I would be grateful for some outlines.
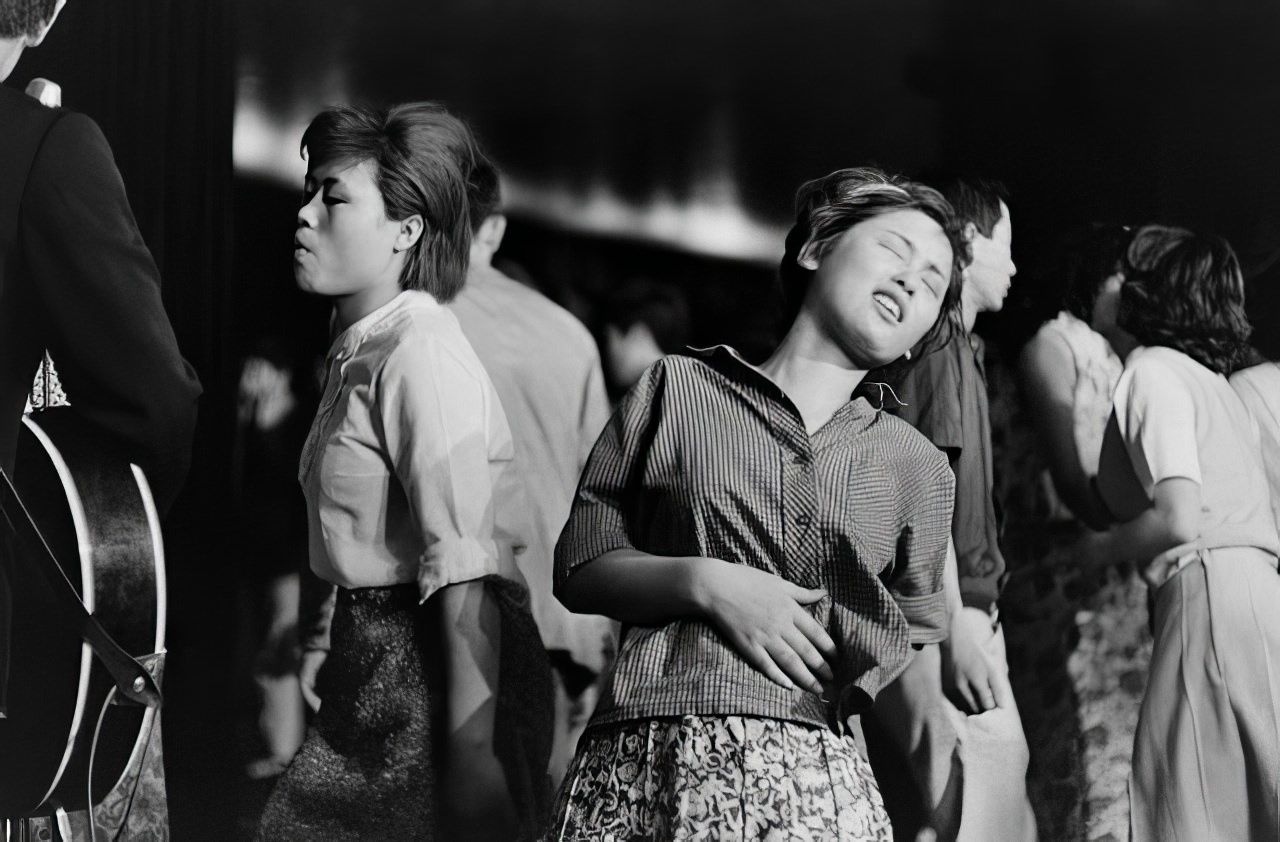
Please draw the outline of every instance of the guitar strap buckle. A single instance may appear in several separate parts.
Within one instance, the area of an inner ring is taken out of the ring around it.
[[[112,705],[140,705],[160,707],[162,703],[159,688],[162,681],[165,658],[167,651],[162,651],[138,657],[134,659],[144,670],[151,683],[139,676],[135,677],[130,687],[134,694],[126,694],[123,686],[117,685],[119,691],[114,697]],[[154,686],[154,695],[150,691]]]

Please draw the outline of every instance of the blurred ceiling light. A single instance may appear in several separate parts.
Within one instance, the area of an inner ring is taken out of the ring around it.
[[[654,242],[691,252],[721,258],[772,263],[781,256],[786,230],[751,218],[733,198],[733,191],[700,189],[694,191],[694,198],[682,202],[661,191],[656,192],[647,203],[637,203],[622,198],[603,181],[597,181],[585,195],[559,186],[538,185],[515,178],[505,178],[503,184],[505,205],[512,214],[541,221],[559,227],[590,234]]]
[[[299,142],[309,122],[305,117],[290,122],[269,114],[252,103],[241,100],[236,110],[233,134],[233,161],[236,172],[280,183],[292,189],[300,189],[306,170],[306,165],[299,153]]]
[[[712,257],[772,264],[782,253],[785,229],[756,220],[743,211],[732,176],[723,169],[700,180],[689,200],[678,201],[666,192],[656,191],[648,202],[638,203],[623,198],[601,179],[586,194],[555,185],[546,185],[503,174],[504,204],[509,214],[573,232],[654,243]],[[298,189],[305,175],[305,163],[299,154],[298,144],[312,113],[289,118],[270,113],[242,88],[236,114],[233,141],[235,171],[278,183],[290,189]]]

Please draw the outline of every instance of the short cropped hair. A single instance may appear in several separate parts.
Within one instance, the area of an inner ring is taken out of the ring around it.
[[[469,180],[470,224],[473,233],[477,232],[486,219],[498,212],[501,206],[501,194],[499,172],[491,158],[481,154],[477,159]]]
[[[783,257],[778,271],[787,324],[795,321],[815,272],[800,265],[799,258],[806,245],[811,244],[819,262],[847,231],[862,222],[881,214],[903,210],[918,210],[937,222],[947,236],[953,252],[952,268],[939,319],[921,344],[924,349],[936,345],[942,325],[950,321],[958,309],[963,269],[969,261],[969,250],[951,207],[941,193],[923,184],[869,166],[839,170],[801,185],[796,196],[796,221],[786,237]]]
[[[983,237],[990,238],[1002,215],[1001,203],[1007,204],[1010,196],[1002,183],[989,179],[973,177],[950,177],[939,182],[938,189],[951,205],[958,224],[961,228],[971,223]]]
[[[468,187],[472,170],[482,155],[468,126],[436,103],[419,102],[380,107],[338,106],[323,110],[312,122],[302,137],[301,150],[312,166],[340,163],[355,165],[367,161],[375,165],[376,180],[389,219],[399,221],[419,213],[425,222],[423,234],[409,252],[400,280],[402,289],[427,291],[442,303],[451,300],[464,285],[471,239]]]
[[[34,38],[52,17],[57,6],[57,0],[0,0],[0,38],[14,39],[25,36]]]
[[[1126,253],[1117,324],[1145,345],[1165,346],[1183,353],[1215,372],[1227,376],[1251,359],[1248,341],[1251,331],[1245,310],[1244,286],[1237,256],[1222,237],[1199,235],[1184,229],[1150,224],[1136,231]]]

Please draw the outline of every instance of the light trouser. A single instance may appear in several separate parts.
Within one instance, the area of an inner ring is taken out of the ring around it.
[[[868,729],[878,731],[885,746],[871,757],[887,805],[893,800],[893,779],[881,776],[877,756],[887,750],[896,754],[912,778],[921,800],[916,808],[920,827],[933,830],[936,839],[964,842],[1024,842],[1038,838],[1026,787],[1029,752],[1016,705],[975,715],[964,715],[943,694],[940,650],[937,644],[922,647],[902,675],[880,693],[869,717]],[[1004,635],[998,626],[987,645],[988,651],[1007,670]]]

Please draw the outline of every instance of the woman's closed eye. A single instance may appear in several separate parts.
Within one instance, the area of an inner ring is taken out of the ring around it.
[[[900,260],[904,259],[900,251],[888,243],[882,242],[881,245],[892,254]]]

